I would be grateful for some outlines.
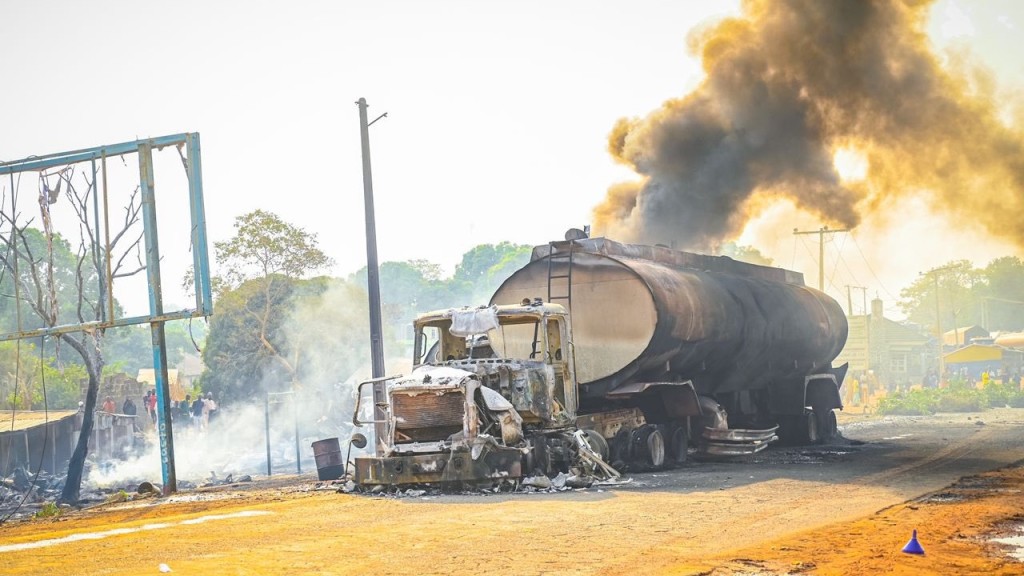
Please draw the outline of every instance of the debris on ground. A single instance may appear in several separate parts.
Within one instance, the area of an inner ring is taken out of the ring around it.
[[[42,471],[36,473],[19,466],[8,477],[0,476],[0,521],[27,519],[37,515],[45,506],[55,504],[63,491],[66,480],[66,474],[55,475]],[[89,471],[94,468],[101,470],[94,462],[88,462],[78,504],[84,506],[123,502],[162,494],[162,484],[140,479],[126,479],[113,485],[99,486],[89,480]],[[253,478],[248,474],[236,477],[231,473],[220,478],[214,471],[202,484],[184,480],[177,480],[178,491],[253,482]]]

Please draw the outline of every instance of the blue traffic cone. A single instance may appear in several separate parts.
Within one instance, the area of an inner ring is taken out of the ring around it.
[[[915,529],[909,542],[903,547],[902,552],[910,554],[915,554],[922,555],[925,553],[923,549],[919,543],[917,537],[917,533],[916,529]]]

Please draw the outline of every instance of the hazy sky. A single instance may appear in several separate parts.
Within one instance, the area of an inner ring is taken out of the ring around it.
[[[611,184],[632,176],[607,153],[607,136],[618,117],[645,115],[665,100],[685,94],[702,80],[700,62],[686,50],[689,30],[737,10],[739,2],[486,2],[482,1],[274,2],[75,2],[0,0],[0,66],[5,72],[0,97],[0,159],[5,160],[181,132],[200,132],[210,241],[230,238],[235,217],[260,207],[318,235],[321,246],[337,263],[331,274],[345,275],[365,265],[364,221],[357,98],[368,99],[371,119],[388,112],[370,131],[380,260],[426,259],[442,264],[449,273],[465,251],[484,242],[544,243],[586,223]],[[1024,2],[940,0],[928,28],[937,50],[967,47],[1008,90],[1024,86],[1023,40]],[[830,276],[832,294],[845,300],[845,285],[863,285],[888,300],[920,272],[956,257],[977,257],[980,264],[1014,249],[981,237],[944,232],[950,248],[876,261],[889,245],[907,245],[908,239],[863,235],[830,244],[841,256]],[[803,271],[811,284],[816,283],[816,246],[807,236],[795,241],[791,228],[817,228],[818,222],[805,215],[759,247],[782,265]],[[188,235],[181,206],[158,204],[162,237]],[[187,262],[187,245],[166,242],[165,289],[178,285],[176,262]],[[928,234],[934,222],[911,213],[901,235]],[[754,223],[742,239],[753,241],[769,236]],[[161,173],[157,172],[158,203],[163,201]],[[183,301],[169,288],[164,301]],[[144,287],[138,304],[145,309]]]

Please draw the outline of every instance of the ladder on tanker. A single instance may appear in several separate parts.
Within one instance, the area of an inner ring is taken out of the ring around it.
[[[566,310],[571,312],[572,278],[573,261],[575,241],[571,240],[567,242],[549,242],[549,251],[547,275],[547,301],[554,304],[556,300],[564,300]],[[564,273],[557,269],[555,264],[556,260],[560,262],[566,262]],[[559,290],[560,286],[554,284],[564,285],[564,290]],[[562,245],[560,250],[558,245]],[[564,245],[567,245],[567,251]],[[560,283],[557,281],[565,281]]]

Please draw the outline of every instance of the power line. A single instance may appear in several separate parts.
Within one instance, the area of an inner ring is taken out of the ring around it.
[[[840,232],[848,232],[848,230],[830,230],[826,225],[815,231],[800,231],[794,227],[793,234],[796,235],[819,234],[819,255],[817,259],[818,263],[818,286],[819,290],[824,291],[824,272],[825,260],[824,255],[825,235]]]
[[[851,232],[850,236],[853,240],[858,252],[872,276],[885,293],[894,301],[899,300],[892,292],[887,289],[873,269],[860,248],[855,236]]]
[[[843,240],[835,254],[835,263],[831,277],[829,282],[833,287],[838,288],[834,283],[835,277],[838,271],[839,264],[842,259],[842,250],[846,240],[846,236],[844,236]],[[830,242],[835,243],[835,240],[831,238]]]

